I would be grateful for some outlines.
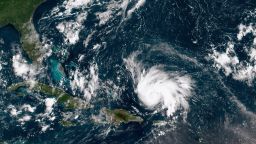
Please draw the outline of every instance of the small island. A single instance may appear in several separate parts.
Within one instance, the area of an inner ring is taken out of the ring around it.
[[[143,121],[142,117],[136,116],[130,113],[126,110],[122,109],[116,109],[112,110],[104,108],[103,107],[102,111],[105,115],[107,120],[108,121],[115,124],[116,125],[118,125],[122,123],[126,123],[133,122],[142,123]]]
[[[31,21],[33,14],[35,10],[41,3],[45,1],[46,0],[1,0],[0,3],[0,27],[6,26],[6,25],[10,24],[12,25],[19,31],[21,38],[22,47],[24,50],[28,55],[31,60],[36,61],[40,56],[39,47],[40,43],[38,35]]]
[[[11,85],[12,86],[8,87],[8,91],[10,92],[14,92],[18,90],[20,88],[25,88],[30,90],[36,92],[42,93],[49,96],[53,96],[57,98],[57,102],[65,105],[65,108],[70,109],[83,109],[87,108],[88,104],[88,103],[81,99],[77,97],[70,95],[63,90],[59,88],[53,87],[42,83],[36,82],[21,82]]]
[[[76,126],[76,124],[69,121],[67,121],[63,120],[59,122],[60,125],[64,127],[71,127]]]

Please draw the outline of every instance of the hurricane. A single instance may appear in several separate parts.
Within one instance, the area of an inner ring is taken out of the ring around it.
[[[177,109],[183,109],[186,113],[189,109],[189,105],[187,101],[191,95],[192,89],[193,91],[194,84],[193,80],[187,75],[181,75],[170,72],[165,72],[167,71],[161,70],[161,66],[154,66],[146,70],[143,68],[143,64],[136,61],[136,54],[132,54],[129,58],[125,59],[126,64],[128,69],[133,75],[135,91],[138,95],[139,100],[149,109],[153,109],[160,105],[161,109],[167,109],[166,114],[167,116],[171,116],[175,113]]]
[[[218,0],[70,0],[1,0],[0,6],[0,144],[49,144],[146,144],[150,143],[159,144],[241,144],[256,144],[256,14],[256,0],[230,0],[226,1]]]

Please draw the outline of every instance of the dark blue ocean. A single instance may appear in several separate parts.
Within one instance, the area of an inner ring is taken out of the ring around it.
[[[65,143],[76,144],[117,144],[122,143],[127,144],[138,143],[181,144],[195,144],[199,143],[206,144],[256,144],[256,102],[255,79],[250,85],[244,81],[235,80],[231,75],[226,76],[223,69],[218,70],[214,66],[214,61],[208,58],[215,45],[219,51],[224,51],[228,42],[232,40],[235,46],[235,52],[239,59],[245,61],[250,59],[244,47],[255,47],[252,43],[254,37],[252,33],[245,36],[241,41],[237,40],[238,27],[242,22],[245,26],[251,24],[256,25],[256,0],[231,0],[227,1],[219,0],[146,0],[145,4],[135,11],[130,17],[125,19],[128,10],[136,4],[137,0],[131,0],[123,15],[117,15],[118,11],[104,26],[99,26],[96,13],[106,11],[109,2],[113,4],[113,0],[99,0],[100,4],[93,4],[87,8],[76,10],[70,15],[57,17],[51,13],[54,8],[62,5],[63,0],[47,0],[35,10],[32,20],[42,42],[50,44],[52,52],[50,56],[44,59],[42,63],[43,67],[42,73],[36,76],[37,81],[60,88],[71,94],[73,93],[70,76],[76,69],[90,73],[90,66],[97,64],[98,78],[102,87],[95,92],[97,96],[93,97],[90,101],[93,107],[83,110],[67,110],[60,105],[54,106],[55,120],[51,121],[46,118],[41,121],[51,127],[43,133],[36,116],[24,124],[20,124],[17,117],[10,116],[10,105],[22,106],[25,102],[37,107],[33,115],[43,113],[45,108],[43,100],[48,96],[44,94],[24,92],[26,96],[21,96],[7,91],[7,87],[14,83],[25,81],[20,77],[16,76],[12,66],[12,58],[19,50],[28,62],[32,63],[26,53],[22,50],[20,42],[20,34],[11,24],[0,28],[0,38],[5,42],[0,44],[0,62],[3,66],[0,70],[0,110],[0,143],[15,144],[61,144]],[[142,105],[138,98],[131,74],[122,60],[137,51],[141,52],[137,57],[144,65],[146,69],[156,65],[164,65],[168,71],[180,72],[191,76],[195,83],[195,87],[188,101],[189,109],[185,122],[177,110],[178,119],[172,124],[159,128],[154,125],[154,121],[172,121],[172,119],[165,116],[162,112],[154,113]],[[93,115],[98,115],[104,106],[111,109],[122,108],[143,118],[145,122],[122,124],[117,127],[110,124],[96,124],[89,118]],[[87,18],[82,24],[77,43],[71,45],[65,44],[63,36],[56,27],[59,22],[72,20],[82,11],[87,12]],[[74,120],[77,125],[69,127],[62,126],[60,122],[63,117],[63,112],[76,114],[80,117]],[[114,98],[114,88],[112,84],[121,89],[118,93],[118,98]],[[84,43],[90,33],[94,33],[85,47]],[[83,92],[76,90],[76,95],[83,99]],[[98,42],[102,46],[98,49],[93,49]],[[160,131],[165,131],[164,135],[159,135]],[[83,54],[83,60],[78,59]]]

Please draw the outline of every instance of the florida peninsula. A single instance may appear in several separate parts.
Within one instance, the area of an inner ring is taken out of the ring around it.
[[[22,47],[24,50],[28,55],[31,60],[35,61],[39,58],[40,54],[38,51],[40,42],[39,39],[37,32],[35,30],[34,26],[31,21],[32,21],[32,17],[35,10],[44,0],[1,0],[0,3],[0,27],[6,26],[6,25],[10,24],[12,25],[18,30],[20,34]]]

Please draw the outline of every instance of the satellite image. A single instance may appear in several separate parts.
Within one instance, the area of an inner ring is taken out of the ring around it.
[[[0,144],[256,144],[256,0],[0,0]]]

